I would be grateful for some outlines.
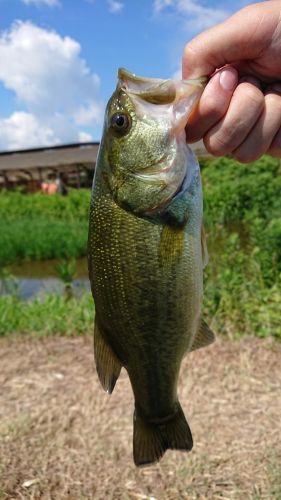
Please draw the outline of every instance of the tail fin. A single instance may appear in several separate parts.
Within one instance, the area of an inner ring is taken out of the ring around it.
[[[136,409],[134,415],[134,424],[133,447],[134,462],[137,466],[146,465],[160,460],[164,453],[168,449],[175,449],[189,451],[192,449],[193,445],[192,435],[180,404],[178,402],[178,409],[174,416],[170,419],[164,419],[156,423],[152,422],[147,423],[138,415]]]

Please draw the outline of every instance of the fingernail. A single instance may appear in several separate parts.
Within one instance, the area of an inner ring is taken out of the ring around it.
[[[223,89],[228,92],[234,90],[238,82],[238,76],[237,71],[233,68],[225,68],[220,71],[220,84]]]

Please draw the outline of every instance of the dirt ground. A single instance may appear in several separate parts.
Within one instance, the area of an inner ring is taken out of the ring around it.
[[[197,351],[187,356],[182,367],[179,388],[180,399],[193,433],[194,448],[191,453],[168,451],[160,463],[155,466],[137,469],[132,461],[132,426],[133,398],[127,375],[124,370],[111,397],[103,392],[94,370],[91,338],[64,338],[55,337],[44,340],[0,340],[0,499],[115,499],[254,499],[281,499],[281,344],[269,340],[247,339],[238,342],[218,341],[211,347]]]

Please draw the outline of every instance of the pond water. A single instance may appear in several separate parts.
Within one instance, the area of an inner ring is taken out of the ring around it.
[[[57,267],[60,261],[58,260],[53,260],[49,261],[44,261],[24,262],[19,264],[13,265],[9,267],[9,272],[13,278],[12,280],[8,278],[4,286],[2,285],[2,293],[7,293],[7,291],[15,291],[18,296],[22,299],[27,300],[38,294],[42,295],[49,293],[63,293],[64,285],[58,274]],[[76,260],[76,268],[75,277],[73,284],[74,294],[79,295],[86,290],[90,290],[90,286],[88,277],[87,262],[86,258]],[[0,294],[1,292],[1,282],[0,284]]]
[[[57,259],[58,260],[42,261],[24,262],[10,266],[8,274],[13,275],[13,280],[7,278],[1,281],[0,276],[0,294],[15,292],[22,300],[27,300],[39,294],[41,296],[48,293],[57,293],[62,294],[64,290],[64,284],[59,277],[57,267],[61,260]],[[207,238],[210,260],[210,266],[216,267],[216,262],[219,262],[219,256],[224,252],[225,238],[224,231],[217,231],[213,232],[210,228]],[[90,289],[90,285],[88,277],[87,258],[76,259],[76,270],[73,285],[74,294],[78,296],[85,291]],[[247,250],[248,238],[249,240],[247,227],[237,224],[233,224],[225,227],[228,233],[237,233],[240,239],[240,243],[243,248]]]

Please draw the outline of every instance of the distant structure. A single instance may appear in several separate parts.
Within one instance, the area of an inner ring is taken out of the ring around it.
[[[41,189],[47,183],[58,181],[67,186],[76,187],[90,187],[92,181],[97,155],[99,145],[98,141],[89,143],[81,143],[14,151],[0,152],[0,188],[12,189],[18,186],[22,186],[26,191],[36,191]]]
[[[41,190],[49,194],[53,192],[55,185],[60,186],[62,194],[64,188],[68,186],[78,188],[91,186],[98,152],[99,142],[89,142],[83,143],[63,145],[5,152],[0,152],[0,188],[13,189],[20,186],[29,192]],[[200,157],[208,155],[202,141],[200,141],[191,146],[195,153]]]

